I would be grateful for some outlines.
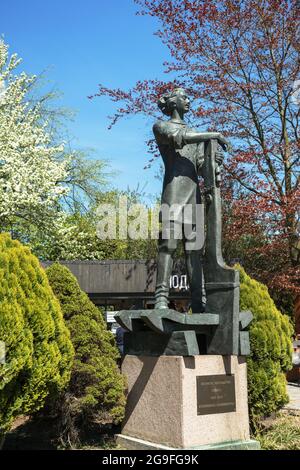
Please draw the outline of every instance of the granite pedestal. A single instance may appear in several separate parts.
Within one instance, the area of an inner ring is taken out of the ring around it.
[[[178,356],[139,356],[127,355],[123,361],[122,370],[128,380],[128,395],[126,413],[121,434],[117,440],[123,448],[132,449],[247,449],[259,448],[258,442],[250,440],[247,395],[247,381],[246,358],[241,356],[201,355],[188,357]],[[227,380],[231,381],[231,395],[228,399],[226,387]],[[214,380],[217,376],[216,386],[210,386],[210,379]]]

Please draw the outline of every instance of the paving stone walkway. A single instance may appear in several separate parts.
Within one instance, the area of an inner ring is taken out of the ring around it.
[[[288,383],[287,386],[287,391],[289,395],[290,401],[287,405],[285,405],[284,409],[291,410],[296,410],[300,412],[300,383]]]

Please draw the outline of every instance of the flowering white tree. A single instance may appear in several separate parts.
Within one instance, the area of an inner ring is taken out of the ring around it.
[[[64,145],[54,145],[47,128],[48,123],[41,117],[41,107],[39,103],[30,104],[28,96],[32,85],[36,78],[25,73],[15,74],[15,68],[21,63],[16,54],[9,56],[8,46],[0,39],[0,227],[1,231],[8,230],[14,226],[17,221],[24,221],[44,229],[57,227],[61,226],[63,215],[58,210],[60,198],[67,193],[68,189],[64,182],[67,178],[67,159],[62,157]]]

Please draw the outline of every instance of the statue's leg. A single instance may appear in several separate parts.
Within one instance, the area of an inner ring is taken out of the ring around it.
[[[196,241],[196,235],[195,228],[193,225],[190,230],[185,228],[185,235],[188,231],[188,236],[184,241],[184,245],[186,261],[187,274],[190,287],[191,295],[191,308],[193,313],[201,313],[205,311],[206,300],[204,279],[203,270],[202,250],[197,248]],[[196,249],[193,249],[193,243],[196,248]]]
[[[174,230],[171,224],[170,230],[166,232],[160,234],[158,245],[157,275],[156,281],[155,300],[155,308],[159,309],[162,308],[168,308],[170,282],[170,278],[172,271],[174,254],[176,250],[178,240],[174,238]]]

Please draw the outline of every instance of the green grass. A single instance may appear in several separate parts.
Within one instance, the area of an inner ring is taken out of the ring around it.
[[[261,448],[264,450],[300,450],[300,416],[279,414],[269,425],[258,430],[256,432],[253,437],[260,442]]]

